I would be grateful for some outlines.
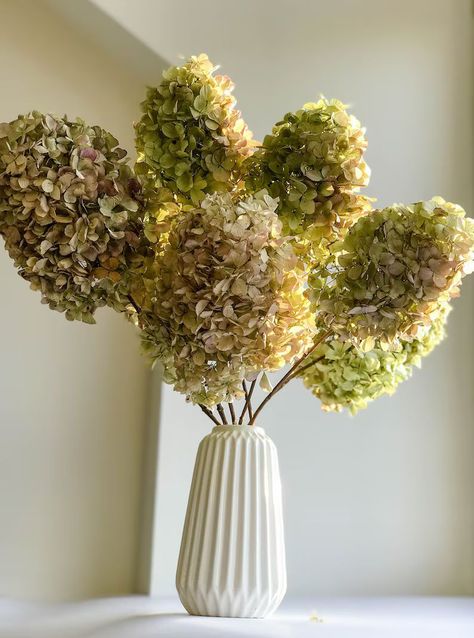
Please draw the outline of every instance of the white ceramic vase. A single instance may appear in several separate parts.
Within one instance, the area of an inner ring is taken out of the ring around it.
[[[286,572],[281,487],[277,452],[274,444],[261,427],[243,425],[216,426],[200,443],[196,460],[183,532],[176,579],[176,585],[183,606],[191,615],[249,618],[265,617],[278,607],[286,592]]]

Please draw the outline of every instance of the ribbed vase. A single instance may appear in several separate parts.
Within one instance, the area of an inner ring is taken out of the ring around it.
[[[183,606],[191,615],[259,618],[270,614],[278,607],[286,592],[286,571],[281,489],[277,451],[274,444],[261,427],[229,425],[216,427],[201,442],[198,450],[190,492],[182,539],[176,579],[176,585]]]

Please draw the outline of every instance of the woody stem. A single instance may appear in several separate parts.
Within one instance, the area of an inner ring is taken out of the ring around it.
[[[322,334],[319,338],[315,340],[311,347],[296,361],[290,369],[275,386],[271,392],[264,399],[257,408],[250,421],[250,425],[254,424],[257,417],[268,402],[294,377],[297,370],[301,363],[303,363],[314,351],[332,332],[329,330]]]

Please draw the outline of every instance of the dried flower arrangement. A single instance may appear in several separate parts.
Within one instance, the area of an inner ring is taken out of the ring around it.
[[[322,99],[284,117],[261,144],[255,142],[235,106],[230,79],[217,74],[207,56],[201,55],[165,72],[160,86],[148,90],[140,121],[135,126],[138,157],[133,169],[115,138],[100,127],[34,112],[0,126],[0,232],[17,269],[51,308],[65,313],[68,319],[93,323],[95,309],[105,305],[125,314],[138,328],[146,353],[163,365],[164,379],[218,423],[254,423],[266,403],[292,379],[301,378],[327,411],[346,408],[353,413],[384,393],[391,393],[443,338],[451,299],[458,295],[462,277],[474,268],[474,223],[460,207],[440,199],[376,210],[359,189],[368,185],[370,172],[364,160],[365,130],[339,101]],[[267,375],[289,364],[290,368],[272,389]],[[256,383],[268,394],[255,410],[251,404]],[[244,401],[237,415],[234,400]]]

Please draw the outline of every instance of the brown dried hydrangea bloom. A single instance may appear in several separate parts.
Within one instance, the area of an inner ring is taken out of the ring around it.
[[[444,305],[453,297],[458,296],[462,277],[473,270],[474,258],[474,221],[466,217],[461,207],[436,197],[431,200],[410,205],[396,205],[377,211],[357,222],[340,245],[335,246],[330,260],[313,272],[309,279],[311,300],[318,324],[332,329],[344,337],[349,336],[357,341],[366,340],[368,350],[375,337],[390,342],[399,338],[415,338],[441,316]]]
[[[210,406],[242,396],[242,380],[251,378],[259,372],[276,370],[302,354],[313,340],[312,319],[303,290],[305,275],[287,238],[281,236],[281,224],[275,211],[277,202],[263,192],[234,204],[230,194],[216,194],[208,196],[199,208],[177,217],[170,232],[168,242],[154,263],[153,289],[148,289],[141,299],[142,309],[140,320],[145,346],[152,357],[161,359],[165,367],[165,379],[193,402]]]
[[[0,233],[4,238],[7,249],[22,277],[30,282],[32,288],[41,292],[43,302],[51,308],[65,313],[68,319],[78,319],[92,323],[95,309],[108,303],[120,311],[127,302],[126,292],[122,290],[124,272],[140,257],[134,252],[139,243],[140,186],[127,163],[126,152],[118,147],[118,142],[111,134],[97,126],[91,127],[79,119],[74,122],[55,116],[33,112],[8,123],[0,124]]]

